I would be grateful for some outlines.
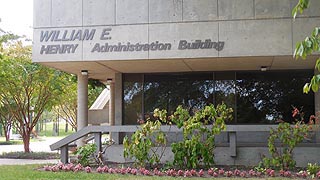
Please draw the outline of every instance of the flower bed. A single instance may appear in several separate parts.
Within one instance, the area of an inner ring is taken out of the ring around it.
[[[248,170],[244,170],[234,169],[235,170],[220,168],[211,168],[207,170],[199,169],[201,170],[190,169],[192,170],[175,170],[177,169],[160,170],[156,168],[151,170],[144,168],[133,168],[129,167],[125,168],[110,167],[106,166],[94,168],[88,166],[84,167],[80,164],[71,164],[73,163],[67,164],[60,163],[50,166],[44,166],[41,170],[47,171],[58,172],[66,172],[70,171],[75,172],[100,173],[113,174],[134,175],[149,176],[160,176],[183,177],[201,177],[205,178],[216,177],[226,177],[230,178],[233,177],[251,178],[249,177],[256,178],[283,177],[290,178],[315,178],[306,171],[295,172],[282,170],[278,171],[271,169],[265,169],[261,171],[257,171],[253,169]],[[320,179],[320,171],[316,173],[316,178]]]

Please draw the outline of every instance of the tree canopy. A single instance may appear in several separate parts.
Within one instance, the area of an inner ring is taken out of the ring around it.
[[[320,52],[320,26],[316,27],[315,27],[310,36],[308,36],[302,41],[297,43],[295,48],[294,55],[297,58],[301,57],[305,60],[308,55],[314,54]],[[315,69],[318,73],[314,75],[309,83],[306,83],[303,89],[304,93],[308,93],[311,90],[315,92],[318,92],[320,84],[320,73],[319,75],[320,69],[320,58],[318,58],[315,65]],[[310,6],[310,1],[308,0],[299,0],[299,1],[292,11],[292,14],[295,19],[298,14],[298,13],[302,14],[304,10]]]

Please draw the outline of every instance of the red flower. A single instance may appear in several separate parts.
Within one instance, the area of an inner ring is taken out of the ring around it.
[[[292,110],[292,117],[295,117],[298,113],[299,115],[299,110],[297,108],[294,108],[293,112]]]

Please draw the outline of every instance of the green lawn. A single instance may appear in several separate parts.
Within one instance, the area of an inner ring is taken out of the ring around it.
[[[54,135],[53,132],[53,122],[48,122],[43,125],[43,131],[39,132],[38,135],[41,136],[45,136],[49,137]],[[62,121],[59,124],[59,135],[57,136],[66,136],[76,132],[71,130],[71,126],[69,124],[68,128],[68,132],[65,132],[65,123],[66,122]]]
[[[38,165],[23,165],[1,166],[0,164],[0,179],[7,180],[31,180],[38,179],[45,180],[49,179],[62,180],[71,180],[75,179],[88,180],[100,180],[98,179],[104,180],[108,179],[109,180],[117,179],[140,180],[140,179],[145,180],[149,180],[153,179],[158,180],[164,180],[185,179],[177,176],[176,178],[170,177],[145,176],[122,175],[108,174],[89,173],[81,172],[73,173],[75,172],[50,172],[35,170],[38,168],[44,166]],[[248,179],[253,180],[258,178],[235,178],[241,180],[246,180]],[[184,178],[186,179],[199,180],[205,178]],[[288,179],[286,178],[269,178],[274,180],[281,179]],[[223,179],[229,179],[227,178],[220,178]]]

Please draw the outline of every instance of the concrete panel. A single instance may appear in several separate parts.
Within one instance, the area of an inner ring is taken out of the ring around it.
[[[183,72],[190,71],[190,69],[183,61],[183,60],[137,60],[134,61],[131,60],[127,61],[104,61],[101,63],[111,68],[120,72],[127,73],[140,73],[144,72],[144,73],[165,72]]]
[[[75,74],[84,69],[87,69],[89,73],[89,78],[100,80],[103,82],[106,80],[106,77],[111,78],[114,76],[114,71],[107,67],[99,63],[95,62],[85,62],[81,61],[73,62],[72,61],[68,62],[64,62],[62,63],[58,61],[59,62],[41,62],[43,65],[61,70],[62,70],[69,73]]]
[[[115,0],[83,0],[83,24],[84,26],[91,25],[111,25],[115,24]]]
[[[202,1],[196,0],[184,0],[183,3],[183,21],[205,21],[216,20],[218,17],[218,11],[217,4],[217,0],[200,0]]]
[[[94,125],[98,125],[105,124],[109,123],[108,119],[109,115],[109,113],[108,109],[97,110],[95,109],[90,109],[88,112],[88,124]]]
[[[291,0],[255,0],[255,18],[274,18],[291,17],[291,8],[290,4]]]
[[[262,159],[262,155],[267,155],[269,154],[268,149],[267,147],[238,147],[237,150],[237,156],[235,159],[234,165],[240,165],[253,166],[257,166]]]
[[[308,8],[304,10],[303,14],[300,14],[298,13],[297,17],[309,17],[320,16],[320,1],[318,0],[310,0],[310,4],[309,8]],[[291,3],[291,9],[293,9],[296,5],[298,2],[298,0],[292,0]]]
[[[52,3],[52,25],[53,27],[72,26],[82,26],[82,1],[76,0],[53,0]]]
[[[44,62],[67,61],[82,61],[82,41],[77,39],[72,41],[63,41],[62,38],[65,31],[68,37],[69,37],[72,31],[78,32],[82,31],[82,28],[55,28],[53,29],[34,29],[33,41],[34,43],[32,50],[33,50],[32,54],[32,58],[33,62]]]
[[[298,60],[293,58],[292,56],[282,56],[278,57],[275,57],[273,61],[272,65],[270,68],[271,70],[275,70],[284,69],[282,70],[289,69],[313,69],[316,61],[317,56],[311,56],[307,57],[307,60],[298,59]]]
[[[293,51],[295,48],[295,46],[298,41],[302,41],[303,40],[308,36],[310,36],[312,32],[315,27],[319,26],[320,18],[298,18],[293,21]],[[319,6],[320,8],[320,5]]]
[[[215,158],[214,159],[216,165],[238,165],[253,166],[257,166],[262,159],[262,155],[269,156],[268,147],[237,147],[237,158],[232,158],[229,153],[229,147],[216,147],[214,151]],[[320,154],[318,151],[319,147],[297,147],[294,151],[294,158],[297,162],[297,167],[306,167],[308,162],[313,163],[319,163],[316,161],[320,158]],[[121,162],[132,162],[132,159],[125,159],[123,156],[123,145],[113,145],[106,150],[105,156],[108,161]],[[167,147],[165,151],[165,155],[162,160],[162,162],[173,161],[173,154],[171,150],[171,147]]]
[[[148,43],[148,25],[125,25],[123,26],[106,26],[96,27],[95,35],[92,41],[83,41],[83,59],[91,61],[94,60],[111,60],[134,59],[148,59],[148,51],[141,47]],[[131,52],[128,47],[128,46],[134,47]],[[123,50],[122,46],[126,46]],[[121,46],[121,49],[117,48]]]
[[[117,0],[116,3],[116,24],[130,24],[143,23],[147,23],[148,21],[148,15],[149,17],[148,10],[149,4],[148,0],[138,0],[132,1],[134,0]]]
[[[217,58],[211,59],[213,58],[203,59],[186,59],[185,61],[188,66],[192,68],[193,71],[218,71],[239,70],[260,70],[261,65],[262,66],[271,66],[273,57],[234,57],[232,58]]]
[[[291,24],[291,19],[277,19],[273,20],[256,20],[236,21],[232,21],[220,22],[219,35],[219,41],[226,41],[224,50],[220,51],[219,54],[220,57],[250,56],[267,56],[288,55],[292,55],[292,47]]]
[[[151,0],[149,1],[150,5],[149,10],[150,17],[149,21],[150,23],[169,22],[177,22],[182,21],[182,0],[160,0],[162,1],[156,0]]]
[[[51,0],[34,0],[34,4],[33,5],[34,8],[33,13],[34,11],[33,18],[33,26],[34,28],[43,27],[47,27],[51,26]]]
[[[313,163],[311,164],[318,163],[319,163],[320,155],[319,151],[319,147],[307,147],[309,148],[302,147],[296,147],[293,153],[295,161],[296,160],[298,168],[299,167],[306,167],[308,163]]]
[[[252,0],[218,0],[218,5],[219,19],[222,20],[242,19],[253,19],[254,17],[254,1]]]
[[[187,49],[179,50],[178,47],[182,40],[189,43],[193,43],[197,40],[201,40],[202,43],[206,40],[210,40],[212,42],[218,42],[218,22],[200,22],[196,23],[190,23],[168,24],[155,24],[149,25],[149,43],[154,42],[165,43],[171,43],[171,50],[155,51],[149,51],[149,59],[170,58],[181,58],[204,57],[218,57],[218,51],[213,48],[208,48],[200,49],[202,48],[192,49]]]

